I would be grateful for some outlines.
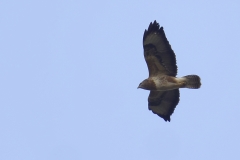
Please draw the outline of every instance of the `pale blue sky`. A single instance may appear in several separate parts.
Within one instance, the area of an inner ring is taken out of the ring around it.
[[[35,0],[0,0],[0,76],[0,159],[5,160],[133,160],[157,160],[161,159],[170,160],[224,160],[228,159],[235,160],[240,159],[240,115],[239,88],[240,14],[240,2],[236,0],[230,1],[211,1],[207,0],[199,1],[165,1],[161,0],[149,1],[91,1],[63,0],[59,1]],[[137,89],[138,84],[149,75],[143,56],[142,36],[149,23],[155,19],[164,27],[167,38],[176,54],[179,71],[178,76],[197,74],[202,78],[202,88],[198,90],[182,89],[179,104],[171,118],[171,123],[166,122],[148,110],[147,103],[148,91]]]

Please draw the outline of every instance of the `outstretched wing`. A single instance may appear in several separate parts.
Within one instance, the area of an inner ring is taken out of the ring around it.
[[[176,76],[177,72],[177,68],[175,55],[173,50],[172,50],[170,45],[166,37],[162,26],[161,28],[158,23],[155,20],[153,23],[151,22],[148,28],[148,30],[145,30],[143,37],[143,41],[144,55],[148,68],[149,72],[149,76],[153,76],[157,74],[165,74],[171,76]]]
[[[148,106],[149,110],[153,110],[151,111],[156,114],[165,120],[170,122],[170,117],[174,111],[175,108],[179,102],[180,92],[179,94],[179,89],[174,89],[176,90],[162,91],[150,91],[150,93],[148,99]]]

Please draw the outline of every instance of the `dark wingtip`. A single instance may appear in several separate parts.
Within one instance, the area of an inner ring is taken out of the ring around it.
[[[170,116],[167,120],[166,118],[166,122],[169,121],[170,122],[171,121]]]
[[[165,116],[157,115],[159,116],[165,120],[166,122],[169,121],[170,122],[171,121],[170,116]]]
[[[148,29],[146,30],[145,31],[143,37],[143,41],[144,41],[147,35],[153,32],[157,32],[157,33],[162,31],[163,29],[163,28],[162,26],[161,28],[159,24],[155,19],[153,23],[152,21],[149,25]]]
[[[164,115],[156,114],[160,117],[163,118],[166,122],[169,121],[170,122],[171,121],[170,116],[171,115]]]

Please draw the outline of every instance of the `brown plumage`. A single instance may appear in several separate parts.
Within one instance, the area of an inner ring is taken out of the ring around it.
[[[180,96],[179,92],[179,88],[188,88],[195,89],[200,88],[201,84],[199,76],[195,75],[189,75],[179,78],[176,77],[177,73],[176,57],[166,37],[162,26],[161,28],[155,20],[153,23],[151,22],[147,30],[144,31],[143,39],[144,57],[146,61],[148,67],[149,73],[149,77],[139,84],[139,88],[150,90],[150,93],[148,99],[148,107],[152,112],[156,114],[162,118],[166,121],[170,121],[170,117],[174,111],[175,108],[179,102],[179,98]]]

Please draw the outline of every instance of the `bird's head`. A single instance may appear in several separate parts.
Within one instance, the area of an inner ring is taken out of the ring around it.
[[[153,80],[146,79],[140,83],[138,87],[139,88],[147,90],[155,90],[156,88],[155,84]]]

